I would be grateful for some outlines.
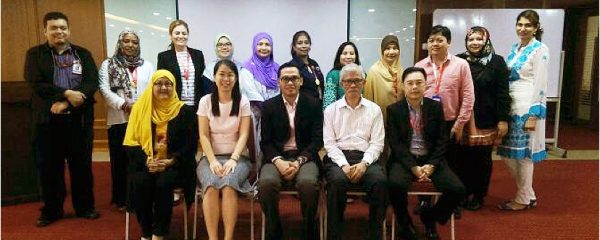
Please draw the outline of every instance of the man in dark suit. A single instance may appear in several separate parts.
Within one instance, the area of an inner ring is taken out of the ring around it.
[[[388,117],[386,125],[386,134],[391,151],[391,155],[388,164],[388,183],[390,190],[390,199],[394,208],[400,227],[399,234],[406,239],[418,239],[418,238],[407,210],[407,192],[413,180],[420,182],[432,182],[438,191],[444,192],[442,196],[434,207],[422,209],[420,216],[422,221],[426,228],[426,239],[438,239],[436,228],[436,222],[445,223],[451,215],[453,210],[465,194],[464,186],[454,173],[449,169],[445,159],[446,147],[448,140],[443,111],[441,104],[437,101],[424,97],[426,74],[424,68],[410,67],[405,70],[402,76],[405,95],[404,99],[387,107]]]
[[[47,40],[46,43],[33,47],[27,51],[24,72],[26,81],[30,84],[33,90],[32,105],[35,125],[33,146],[40,173],[40,180],[44,204],[41,215],[37,222],[37,227],[44,227],[63,217],[63,204],[66,193],[64,175],[64,164],[67,159],[70,175],[73,206],[78,217],[89,219],[95,219],[99,217],[94,207],[93,180],[91,163],[92,153],[94,112],[93,107],[94,101],[93,97],[98,85],[98,71],[91,54],[87,49],[74,45],[69,42],[70,33],[68,19],[62,12],[50,12],[45,15],[43,22],[44,27],[43,32]]]
[[[279,68],[279,86],[281,90],[281,94],[266,101],[262,112],[261,145],[264,156],[258,184],[259,200],[266,218],[266,239],[283,239],[278,207],[279,199],[279,192],[283,184],[289,186],[294,185],[299,194],[303,218],[302,227],[302,239],[318,239],[318,230],[316,216],[318,203],[319,187],[318,177],[321,163],[318,152],[323,145],[322,134],[322,114],[320,104],[317,100],[307,95],[299,93],[303,80],[296,66],[286,63]]]

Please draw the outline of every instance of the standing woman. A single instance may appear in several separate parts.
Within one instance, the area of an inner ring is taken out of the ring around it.
[[[203,97],[200,101],[197,113],[200,131],[200,142],[205,155],[200,162],[196,172],[202,187],[203,200],[202,204],[206,227],[210,240],[218,240],[218,228],[220,217],[222,215],[225,233],[223,239],[232,240],[238,212],[238,192],[245,193],[250,191],[251,187],[247,179],[250,170],[251,164],[247,157],[241,155],[245,149],[250,130],[251,118],[251,112],[249,100],[240,93],[237,67],[231,60],[221,60],[214,66],[214,76],[216,87],[211,94]]]
[[[252,44],[253,53],[251,57],[244,63],[244,67],[254,76],[256,88],[263,99],[265,101],[279,94],[280,92],[278,85],[278,73],[279,65],[274,61],[273,52],[273,41],[271,36],[268,33],[262,32],[255,35],[253,39],[253,46]],[[255,117],[260,118],[260,115]]]
[[[312,42],[310,36],[306,31],[302,30],[295,33],[291,44],[291,52],[292,58],[289,62],[298,68],[303,79],[303,84],[301,87],[300,91],[322,101],[323,97],[324,81],[323,75],[317,62],[309,57],[309,53],[311,49]]]
[[[210,88],[210,81],[202,76],[205,68],[204,57],[202,51],[188,47],[189,29],[187,23],[182,20],[174,20],[169,26],[169,32],[171,39],[170,49],[162,52],[158,54],[158,60],[157,69],[164,69],[169,71],[174,75],[176,82],[176,91],[181,100],[188,106],[193,106],[195,111],[198,107],[198,103],[201,97],[208,93]],[[193,203],[196,180],[194,170],[196,165],[195,156],[197,151],[198,141],[198,136],[192,133],[197,133],[197,122],[194,116],[192,121],[190,120],[193,125],[193,131],[189,136],[193,136],[190,151],[186,153],[185,162],[180,165],[179,186],[183,188],[187,205]],[[175,199],[178,199],[178,195],[175,195]]]
[[[498,206],[501,210],[522,210],[531,208],[536,206],[536,197],[532,185],[534,164],[546,159],[545,139],[546,96],[549,54],[547,46],[540,41],[542,33],[538,14],[532,10],[527,10],[520,13],[517,18],[516,29],[517,34],[520,39],[519,43],[514,44],[507,60],[507,64],[510,71],[509,84],[509,92],[512,99],[510,129],[497,151],[507,165],[517,184],[517,190],[515,198]]]
[[[508,92],[508,69],[502,56],[495,54],[488,30],[483,27],[477,26],[471,28],[467,33],[465,40],[466,52],[458,55],[469,63],[474,86],[475,101],[472,115],[464,134],[465,138],[464,144],[461,148],[463,161],[457,162],[456,173],[466,187],[467,193],[464,207],[469,210],[477,210],[481,208],[488,191],[492,169],[492,152],[494,143],[498,143],[507,134],[510,117],[510,111],[511,99]]]
[[[119,210],[124,210],[126,204],[127,178],[127,168],[128,162],[126,152],[123,145],[127,124],[132,107],[140,95],[146,88],[154,71],[154,67],[150,62],[140,58],[140,40],[137,34],[133,31],[126,30],[120,33],[113,56],[103,61],[99,71],[99,85],[100,91],[106,101],[107,113],[108,137],[109,150],[111,167],[112,187],[112,193],[111,204],[115,204]]]
[[[178,173],[178,165],[187,160],[181,157],[190,149],[190,134],[192,127],[190,120],[194,110],[180,101],[175,90],[176,84],[175,78],[168,70],[158,70],[152,76],[151,84],[143,93],[133,106],[123,145],[125,145],[129,159],[128,169],[129,187],[128,207],[134,209],[142,231],[142,239],[161,240],[168,234],[171,220],[173,202],[172,197]]]
[[[343,42],[339,47],[337,51],[333,66],[333,69],[328,72],[325,83],[324,95],[323,104],[323,110],[329,105],[343,97],[345,93],[343,87],[340,85],[339,76],[341,68],[347,64],[354,63],[360,66],[360,61],[359,57],[358,50],[354,43],[350,42]]]
[[[401,84],[398,84],[398,74],[401,74],[403,70],[400,61],[400,54],[399,41],[397,37],[393,35],[387,35],[382,39],[381,46],[380,59],[372,65],[367,74],[364,97],[378,104],[382,110],[385,119],[387,119],[387,106],[395,102],[403,96],[401,88]]]

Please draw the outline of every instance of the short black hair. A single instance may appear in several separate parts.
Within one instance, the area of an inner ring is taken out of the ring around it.
[[[281,71],[285,68],[289,68],[292,67],[298,69],[298,72],[300,72],[300,69],[295,65],[290,62],[288,62],[283,64],[279,67],[278,72],[278,79],[281,75]],[[302,77],[302,75],[299,76]]]
[[[60,12],[49,12],[47,13],[46,13],[43,20],[44,28],[48,27],[47,26],[47,22],[51,20],[53,20],[64,19],[67,23],[68,26],[68,22],[69,22],[67,17],[64,13]]]
[[[416,72],[421,72],[426,79],[426,73],[424,69],[419,67],[409,67],[403,71],[402,76],[402,82],[404,82],[405,78],[410,74]]]
[[[450,29],[445,26],[439,25],[435,25],[437,26],[433,26],[431,31],[429,35],[427,36],[430,37],[436,34],[440,34],[446,38],[448,43],[451,43],[451,33]]]

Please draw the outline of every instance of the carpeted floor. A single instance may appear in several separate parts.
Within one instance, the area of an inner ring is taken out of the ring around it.
[[[510,198],[514,193],[514,181],[501,161],[494,161],[494,171],[489,195],[485,207],[477,212],[466,212],[461,220],[457,220],[456,231],[456,239],[598,239],[598,161],[557,160],[543,162],[536,165],[534,185],[539,201],[538,208],[520,212],[505,212],[495,209],[496,205]],[[33,239],[124,239],[124,215],[109,206],[110,194],[109,163],[94,163],[96,206],[103,217],[94,221],[75,218],[69,198],[65,206],[66,218],[44,228],[37,228],[33,225],[38,216],[41,203],[32,203],[2,207],[2,238],[7,240],[20,239],[26,240]],[[367,206],[361,200],[348,205],[346,213],[346,239],[361,239],[366,231]],[[297,239],[299,235],[300,215],[298,201],[292,197],[282,198],[281,212],[287,239]],[[240,203],[240,211],[238,223],[236,227],[236,239],[248,239],[250,234],[249,200],[243,199]],[[177,206],[174,213],[170,239],[183,239],[183,227],[182,206]],[[257,218],[255,224],[257,233],[254,239],[259,239],[260,227],[260,207],[256,204],[255,211]],[[139,239],[139,231],[133,214],[131,235],[133,239]],[[444,226],[439,229],[443,239],[449,239],[449,226]],[[199,239],[208,239],[201,220],[199,230]],[[418,224],[418,230],[422,232],[422,225]],[[411,197],[411,207],[416,199]],[[420,222],[414,217],[415,222]]]

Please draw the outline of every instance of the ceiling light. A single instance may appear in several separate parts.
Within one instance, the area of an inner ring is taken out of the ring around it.
[[[413,28],[414,28],[414,25],[411,25],[408,27]]]
[[[160,13],[156,12],[154,12],[153,15],[156,16],[160,16]]]
[[[166,20],[172,20],[172,17],[165,17]]]
[[[415,11],[418,9],[414,8],[412,10],[413,12],[417,12]]]
[[[113,24],[109,24],[109,27],[115,27],[115,25]]]
[[[372,13],[376,11],[377,10],[370,8],[372,9],[368,9],[368,12]]]

